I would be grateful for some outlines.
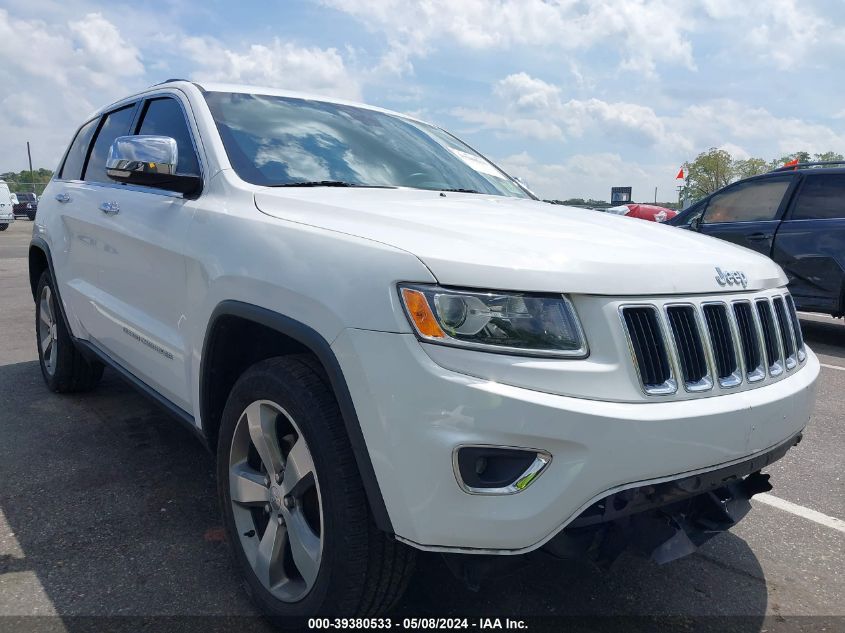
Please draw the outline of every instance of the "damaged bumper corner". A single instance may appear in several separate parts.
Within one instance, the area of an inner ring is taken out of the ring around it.
[[[663,483],[632,488],[612,494],[593,504],[543,547],[544,551],[561,558],[586,558],[607,567],[626,549],[632,549],[649,557],[658,564],[667,563],[692,553],[712,537],[733,527],[747,514],[751,507],[749,500],[755,494],[772,490],[768,476],[759,471],[779,459],[793,446],[801,442],[802,434],[798,433],[789,440],[755,458],[712,471]]]

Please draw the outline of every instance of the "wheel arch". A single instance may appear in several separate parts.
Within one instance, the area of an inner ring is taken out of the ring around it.
[[[234,300],[226,300],[217,305],[211,315],[203,343],[199,377],[199,409],[204,434],[210,447],[216,446],[223,408],[233,385],[239,375],[249,366],[267,357],[296,353],[308,353],[317,360],[335,394],[344,422],[344,426],[354,454],[374,520],[380,530],[393,534],[393,529],[366,445],[351,395],[340,365],[328,341],[313,328],[287,316],[256,305]],[[260,352],[257,356],[242,352],[243,346],[235,343],[241,337],[247,337]]]
[[[36,293],[37,287],[41,276],[45,270],[50,270],[52,276],[52,263],[49,252],[49,247],[43,239],[39,238],[33,238],[30,243],[28,258],[28,264],[29,278],[32,295],[34,300]]]

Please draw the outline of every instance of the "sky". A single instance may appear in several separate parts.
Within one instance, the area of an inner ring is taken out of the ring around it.
[[[170,77],[264,85],[352,99],[415,115],[453,132],[544,197],[609,199],[611,186],[632,186],[634,200],[645,201],[676,199],[676,175],[681,164],[711,147],[725,148],[736,158],[758,156],[769,160],[797,150],[845,152],[845,0],[419,0],[333,0],[158,2],[152,3],[82,0],[0,0],[0,172],[26,169],[26,141],[31,141],[34,167],[54,168],[78,125],[95,109]]]

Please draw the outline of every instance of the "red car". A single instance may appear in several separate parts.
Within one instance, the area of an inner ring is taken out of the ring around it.
[[[627,204],[608,208],[605,212],[657,222],[663,222],[675,217],[678,213],[677,211],[655,205],[632,203]]]

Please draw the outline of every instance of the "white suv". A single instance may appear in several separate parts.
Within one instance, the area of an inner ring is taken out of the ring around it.
[[[607,562],[632,541],[661,563],[686,553],[748,511],[750,495],[770,488],[761,470],[799,441],[813,405],[819,362],[805,345],[783,271],[768,258],[721,241],[651,223],[545,204],[464,143],[436,126],[378,108],[268,89],[173,80],[106,107],[81,126],[41,201],[29,257],[42,373],[52,391],[91,389],[107,364],[171,412],[215,451],[225,527],[250,593],[264,611],[289,623],[311,616],[380,614],[398,598],[407,582],[416,550],[443,551],[459,576],[477,583],[481,554],[518,554],[540,549],[562,557],[582,554]]]

